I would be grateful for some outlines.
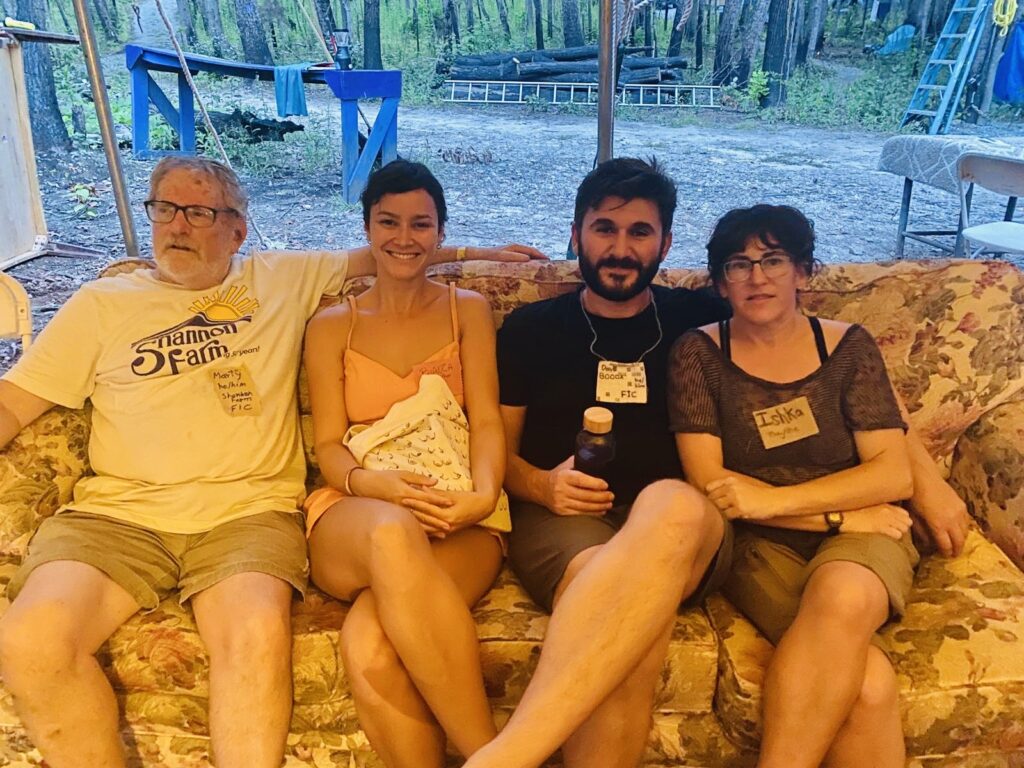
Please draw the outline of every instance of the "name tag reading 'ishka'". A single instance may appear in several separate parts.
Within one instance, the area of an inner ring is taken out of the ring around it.
[[[599,362],[597,374],[596,398],[597,402],[614,403],[624,403],[647,404],[647,386],[645,364],[641,362],[626,363],[603,360]]]
[[[802,396],[781,404],[753,412],[754,421],[759,431],[765,449],[769,449],[798,441],[817,434],[819,430],[807,397]]]

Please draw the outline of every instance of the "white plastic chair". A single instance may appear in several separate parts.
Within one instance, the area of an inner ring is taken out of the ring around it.
[[[1024,197],[1024,159],[997,156],[969,152],[962,155],[958,161],[959,189],[960,193],[962,233],[967,256],[972,258],[984,252],[1024,254],[1024,223],[1005,220],[971,225],[969,217],[972,184],[1011,198]]]
[[[29,347],[32,341],[32,329],[31,306],[30,300],[23,286],[14,278],[4,272],[0,271],[0,338],[21,338],[23,351]]]

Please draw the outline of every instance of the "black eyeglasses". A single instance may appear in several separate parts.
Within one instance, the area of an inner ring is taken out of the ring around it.
[[[146,200],[144,205],[148,219],[152,222],[164,224],[169,223],[174,219],[178,211],[182,211],[186,221],[195,228],[209,228],[215,223],[218,213],[228,213],[236,215],[241,215],[235,209],[229,208],[216,209],[205,206],[198,205],[180,206],[170,202],[159,200]]]
[[[754,265],[759,264],[765,276],[769,278],[779,277],[787,273],[792,266],[792,261],[788,254],[782,253],[773,253],[758,259],[750,259],[744,256],[738,256],[728,259],[724,265],[724,275],[726,280],[733,283],[744,282],[752,276]]]

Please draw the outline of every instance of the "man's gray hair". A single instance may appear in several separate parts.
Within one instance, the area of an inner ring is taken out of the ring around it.
[[[243,217],[247,215],[248,207],[248,197],[235,172],[225,164],[208,158],[193,156],[167,156],[160,160],[152,172],[150,180],[150,198],[154,198],[160,183],[167,174],[175,170],[184,170],[206,175],[218,183],[223,192],[227,206],[239,212]]]

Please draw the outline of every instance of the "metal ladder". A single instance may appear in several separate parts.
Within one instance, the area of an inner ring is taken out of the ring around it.
[[[994,0],[955,0],[952,9],[901,121],[900,128],[916,120],[928,120],[928,135],[944,134],[948,131],[958,106],[972,64],[977,53],[984,26]]]

